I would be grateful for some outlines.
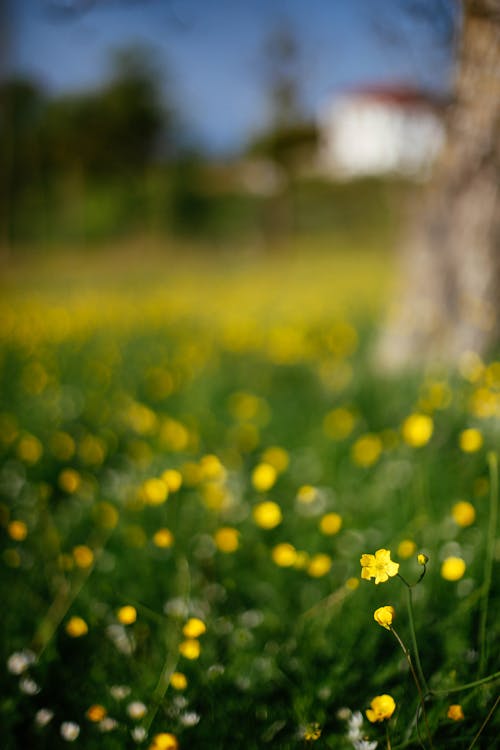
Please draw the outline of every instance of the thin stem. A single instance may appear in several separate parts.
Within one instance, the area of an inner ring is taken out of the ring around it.
[[[476,742],[483,731],[486,725],[493,715],[500,700],[500,696],[498,696],[493,706],[489,712],[480,728],[474,738],[472,742],[466,750],[472,750]]]
[[[392,626],[390,626],[390,630],[396,638],[408,662],[418,693],[423,716],[431,750],[433,749],[432,739],[426,713],[424,697],[421,684],[414,668],[410,653],[401,638]],[[417,726],[417,732],[418,730],[418,724]]]
[[[174,670],[178,660],[178,653],[177,649],[179,640],[178,628],[175,627],[176,633],[171,632],[171,628],[167,627],[165,634],[165,640],[167,648],[167,654],[156,686],[151,699],[151,703],[148,714],[143,726],[148,732],[152,724],[165,695],[169,685],[169,679]],[[190,587],[190,575],[188,561],[184,558],[179,559],[178,582],[178,587],[182,596],[187,601]]]
[[[416,667],[420,683],[425,693],[428,693],[427,683],[424,676],[420,660],[418,647],[414,623],[412,592],[411,587],[407,586],[407,605],[411,638],[414,654]]]
[[[387,746],[387,750],[391,750],[391,744],[389,730],[388,724],[386,722],[386,736]]]
[[[479,650],[480,654],[479,658],[478,671],[479,676],[483,674],[485,669],[487,660],[486,645],[488,609],[488,602],[492,579],[492,573],[496,532],[498,509],[498,458],[495,452],[488,453],[488,459],[490,478],[490,510],[484,569],[484,577],[482,589],[482,596],[480,605],[479,624]]]
[[[500,671],[499,671],[481,679],[459,686],[447,689],[436,690],[432,689],[428,691],[428,695],[446,695],[452,693],[458,692],[476,687],[482,685],[500,678]]]

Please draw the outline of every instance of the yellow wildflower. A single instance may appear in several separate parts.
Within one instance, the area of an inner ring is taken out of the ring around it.
[[[321,553],[313,556],[310,561],[308,565],[307,570],[308,574],[312,577],[317,578],[321,577],[325,575],[330,571],[332,563],[330,556],[326,554]]]
[[[431,417],[425,414],[415,413],[407,417],[402,426],[402,434],[405,442],[412,447],[420,447],[428,443],[433,433],[433,421]]]
[[[102,705],[98,704],[94,704],[87,709],[86,714],[87,718],[91,721],[97,723],[103,720],[107,713],[106,709]]]
[[[168,548],[173,545],[174,539],[172,532],[166,528],[161,528],[156,531],[153,537],[153,542],[157,547],[162,548]]]
[[[385,628],[389,630],[395,616],[395,611],[393,607],[389,605],[385,605],[375,610],[374,615],[374,620],[380,625]]]
[[[165,481],[159,478],[149,478],[143,484],[141,490],[141,494],[145,501],[147,503],[151,505],[159,505],[164,503],[168,497],[168,487]]]
[[[400,541],[397,552],[399,557],[403,559],[407,559],[411,557],[414,553],[416,549],[416,545],[414,541],[407,539]]]
[[[419,553],[417,556],[417,560],[418,564],[422,565],[422,566],[426,565],[429,559],[427,555],[423,553]]]
[[[58,481],[59,487],[69,494],[75,493],[80,487],[82,483],[82,480],[79,472],[74,469],[70,468],[66,468],[61,471],[58,477]]]
[[[319,527],[322,533],[326,535],[333,535],[337,534],[340,530],[342,526],[342,518],[338,513],[332,512],[324,515],[321,519],[319,523]]]
[[[281,567],[290,567],[294,565],[297,559],[297,552],[294,546],[288,543],[280,543],[274,547],[271,554],[274,562]]]
[[[186,623],[183,628],[183,635],[187,638],[197,638],[206,632],[206,626],[204,622],[198,618],[194,617],[189,619]]]
[[[161,474],[161,478],[167,486],[169,492],[175,492],[179,490],[182,484],[182,474],[178,470],[174,469],[167,469]]]
[[[214,533],[214,540],[217,548],[222,552],[229,553],[236,551],[239,545],[239,532],[237,529],[230,527],[221,527]]]
[[[470,526],[474,523],[476,515],[475,508],[470,502],[464,501],[459,501],[452,507],[452,515],[455,521],[459,526],[464,527]]]
[[[389,694],[384,694],[375,697],[370,704],[371,708],[366,710],[366,715],[369,721],[373,723],[383,721],[390,718],[394,712],[396,705],[394,699]]]
[[[201,647],[199,641],[193,638],[189,638],[179,643],[179,651],[181,655],[188,659],[193,660],[197,659],[201,652]]]
[[[390,551],[386,549],[381,549],[376,551],[375,555],[367,554],[363,554],[360,561],[362,567],[361,578],[368,580],[375,577],[375,584],[381,583],[398,574],[399,564],[390,560]]]
[[[275,484],[277,476],[277,472],[274,466],[269,463],[262,462],[253,469],[251,478],[252,484],[255,489],[260,492],[264,492],[270,489]]]
[[[170,677],[170,685],[176,690],[182,690],[186,689],[187,685],[187,680],[186,676],[182,673],[177,671],[172,673]]]
[[[462,578],[466,569],[465,561],[461,558],[453,556],[450,556],[443,561],[441,568],[441,575],[445,580],[452,581],[456,581]]]
[[[17,454],[20,460],[28,464],[36,464],[43,454],[43,448],[39,439],[32,435],[27,434],[21,438],[17,446]]]
[[[174,734],[168,733],[159,733],[154,736],[151,745],[149,746],[149,750],[178,750],[179,744]]]
[[[309,741],[315,741],[319,739],[321,735],[321,728],[317,722],[313,722],[305,728],[303,736],[304,740]]]
[[[318,496],[318,491],[314,486],[308,485],[303,485],[298,489],[297,494],[297,499],[300,503],[307,504],[314,502]]]
[[[131,605],[125,605],[118,610],[117,615],[118,619],[122,624],[127,625],[132,624],[136,621],[137,617],[137,612],[135,608]]]
[[[9,536],[15,541],[23,541],[26,537],[28,533],[28,529],[26,523],[20,520],[14,520],[9,523],[7,529]]]
[[[268,529],[272,529],[281,523],[282,519],[282,512],[280,506],[276,503],[272,501],[265,501],[255,506],[252,513],[254,520],[260,528]]]
[[[350,435],[355,426],[355,417],[347,408],[340,407],[327,413],[324,418],[323,423],[323,430],[326,436],[333,440],[342,440]]]
[[[75,638],[80,637],[88,633],[88,626],[86,622],[80,617],[76,616],[72,616],[67,622],[65,627],[66,631],[71,637]]]
[[[447,713],[447,717],[455,721],[459,721],[465,719],[462,707],[460,704],[453,704],[449,706]]]
[[[353,445],[351,451],[351,457],[355,464],[365,468],[372,466],[377,462],[382,452],[382,441],[377,435],[369,433],[358,438]]]
[[[94,554],[88,546],[84,545],[78,545],[73,548],[73,555],[75,562],[77,566],[83,569],[90,567],[93,563],[94,559]]]
[[[267,448],[262,455],[262,461],[272,465],[278,473],[282,473],[288,468],[289,462],[289,454],[285,449],[279,446],[272,446]]]
[[[468,453],[472,453],[477,451],[483,446],[483,437],[480,431],[474,428],[469,428],[462,431],[459,436],[459,445],[462,451]]]

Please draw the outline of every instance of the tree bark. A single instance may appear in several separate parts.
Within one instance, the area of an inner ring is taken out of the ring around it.
[[[408,238],[402,249],[402,284],[393,316],[382,334],[378,349],[378,361],[387,368],[399,369],[406,366],[417,366],[431,362],[456,363],[466,350],[484,355],[500,343],[500,11],[500,0],[468,0],[464,5],[463,26],[455,95],[449,114],[447,142],[428,187],[424,190],[420,204],[414,212]]]

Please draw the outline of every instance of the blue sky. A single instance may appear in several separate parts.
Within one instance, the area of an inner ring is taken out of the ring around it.
[[[97,86],[106,75],[110,50],[136,43],[150,45],[167,75],[163,84],[166,95],[174,98],[187,125],[206,146],[223,153],[237,148],[264,125],[268,116],[264,46],[272,31],[285,22],[294,29],[300,48],[299,70],[305,112],[315,115],[330,96],[344,88],[368,83],[397,82],[443,91],[450,85],[451,57],[445,29],[457,0],[93,0],[11,0],[9,17],[10,69],[33,76],[54,93]],[[68,6],[83,6],[81,12],[68,12]]]

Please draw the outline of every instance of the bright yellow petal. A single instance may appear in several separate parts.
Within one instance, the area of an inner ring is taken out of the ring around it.
[[[390,562],[390,550],[385,549],[381,549],[376,551],[375,556],[377,563],[381,563],[385,564],[389,562]]]
[[[369,567],[374,565],[375,563],[375,556],[371,554],[363,554],[360,560],[361,565],[364,567]]]
[[[385,571],[386,570],[377,570],[376,576],[375,579],[375,584],[379,584],[379,583],[387,581],[389,577]]]
[[[366,580],[370,580],[375,574],[374,575],[373,569],[367,567],[363,567],[361,571],[361,578]]]
[[[396,563],[392,561],[391,561],[386,564],[385,569],[388,575],[392,577],[398,574],[399,567],[399,563]]]

